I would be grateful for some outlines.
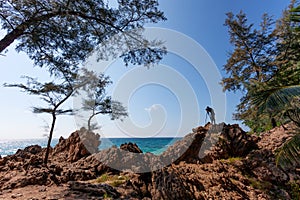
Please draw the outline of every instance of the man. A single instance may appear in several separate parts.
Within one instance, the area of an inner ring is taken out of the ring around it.
[[[215,113],[213,109],[208,106],[207,105],[206,110],[207,114],[210,118],[212,124],[216,124],[215,119]]]

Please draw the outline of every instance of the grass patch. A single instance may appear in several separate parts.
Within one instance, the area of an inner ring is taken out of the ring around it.
[[[264,181],[260,181],[255,178],[250,177],[249,179],[248,177],[249,183],[250,181],[250,186],[251,186],[256,189],[258,189],[264,191],[269,190],[272,186],[273,185],[269,182]]]
[[[97,183],[101,183],[105,182],[109,180],[109,176],[106,172],[104,175],[103,173],[100,177],[99,176],[96,180]]]
[[[111,198],[106,192],[103,196],[104,199],[111,199]]]
[[[114,187],[117,187],[121,185],[126,182],[126,181],[130,179],[129,178],[125,176],[113,175],[109,175],[108,173],[104,173],[106,174],[103,174],[95,180],[95,183],[105,183],[110,185]]]
[[[120,186],[121,185],[126,181],[124,180],[114,180],[116,181],[112,181],[110,184],[111,186],[116,187]]]
[[[231,164],[233,164],[238,161],[241,161],[243,159],[240,157],[231,157],[227,159],[222,159],[219,161],[225,162]]]

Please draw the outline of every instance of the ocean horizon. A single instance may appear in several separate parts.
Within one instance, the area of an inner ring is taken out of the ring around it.
[[[143,153],[149,152],[158,155],[164,151],[171,145],[183,137],[154,137],[152,138],[100,138],[101,143],[99,146],[99,150],[103,150],[111,147],[115,145],[119,148],[121,144],[132,142],[130,143],[136,143]],[[37,138],[35,139],[12,139],[0,140],[0,155],[3,157],[14,154],[16,153],[18,149],[23,149],[28,146],[35,145],[39,145],[42,147],[47,147],[48,138]],[[53,148],[58,142],[60,138],[53,138],[51,144]]]

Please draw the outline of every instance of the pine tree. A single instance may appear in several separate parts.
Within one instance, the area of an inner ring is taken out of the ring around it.
[[[158,8],[158,2],[154,0],[136,1],[138,0],[119,0],[117,8],[111,8],[105,1],[93,0],[69,0],[65,1],[55,0],[24,0],[20,1],[14,0],[6,0],[0,2],[0,19],[1,29],[8,32],[0,41],[0,54],[15,41],[17,41],[16,50],[26,52],[36,65],[49,67],[51,72],[57,67],[57,63],[76,66],[80,62],[84,61],[99,45],[117,35],[124,41],[115,48],[123,48],[128,44],[126,52],[122,52],[121,56],[127,64],[131,62],[137,64],[148,64],[160,60],[165,52],[165,48],[156,46],[161,43],[154,41],[148,41],[135,31],[137,29],[142,29],[145,23],[157,23],[158,21],[166,19],[163,13]]]
[[[245,14],[241,12],[235,16],[231,13],[227,14],[227,19],[225,23],[229,30],[230,41],[234,47],[234,51],[229,54],[229,58],[224,68],[228,74],[228,77],[223,78],[222,83],[225,91],[242,91],[244,95],[241,99],[240,103],[237,107],[237,111],[233,118],[241,120],[255,132],[259,132],[271,128],[271,121],[283,120],[282,116],[286,112],[273,108],[261,113],[253,99],[255,95],[269,89],[293,85],[299,83],[299,65],[297,65],[300,56],[299,47],[299,33],[292,28],[293,24],[289,19],[289,11],[285,11],[283,17],[275,22],[265,14],[259,28],[254,28],[254,24],[248,25],[247,19]]]

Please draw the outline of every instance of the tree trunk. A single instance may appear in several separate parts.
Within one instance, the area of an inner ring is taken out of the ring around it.
[[[52,113],[52,122],[50,131],[48,141],[46,152],[44,160],[44,164],[47,164],[50,151],[51,145],[50,147],[51,143],[53,134],[56,120],[56,114],[54,113]]]
[[[21,24],[19,25],[13,30],[0,40],[0,53],[3,51],[22,35],[24,34],[26,29],[30,26],[38,26],[39,22],[45,21],[53,17],[60,16],[71,16],[80,17],[84,19],[91,20],[96,20],[100,23],[102,23],[110,26],[120,31],[117,27],[110,23],[106,21],[99,18],[93,16],[89,16],[84,13],[75,11],[63,11],[59,10],[57,11],[53,11],[43,15],[36,17],[34,17],[30,18]]]
[[[88,130],[91,131],[91,121],[92,119],[95,115],[94,114],[90,116],[88,120]]]
[[[277,123],[274,117],[273,119],[272,117],[271,121],[273,129],[274,128],[278,127],[277,126]]]
[[[24,29],[20,28],[16,28],[18,29],[15,29],[9,33],[3,38],[0,41],[0,54],[3,51],[9,46],[18,38],[22,35],[24,34]]]

